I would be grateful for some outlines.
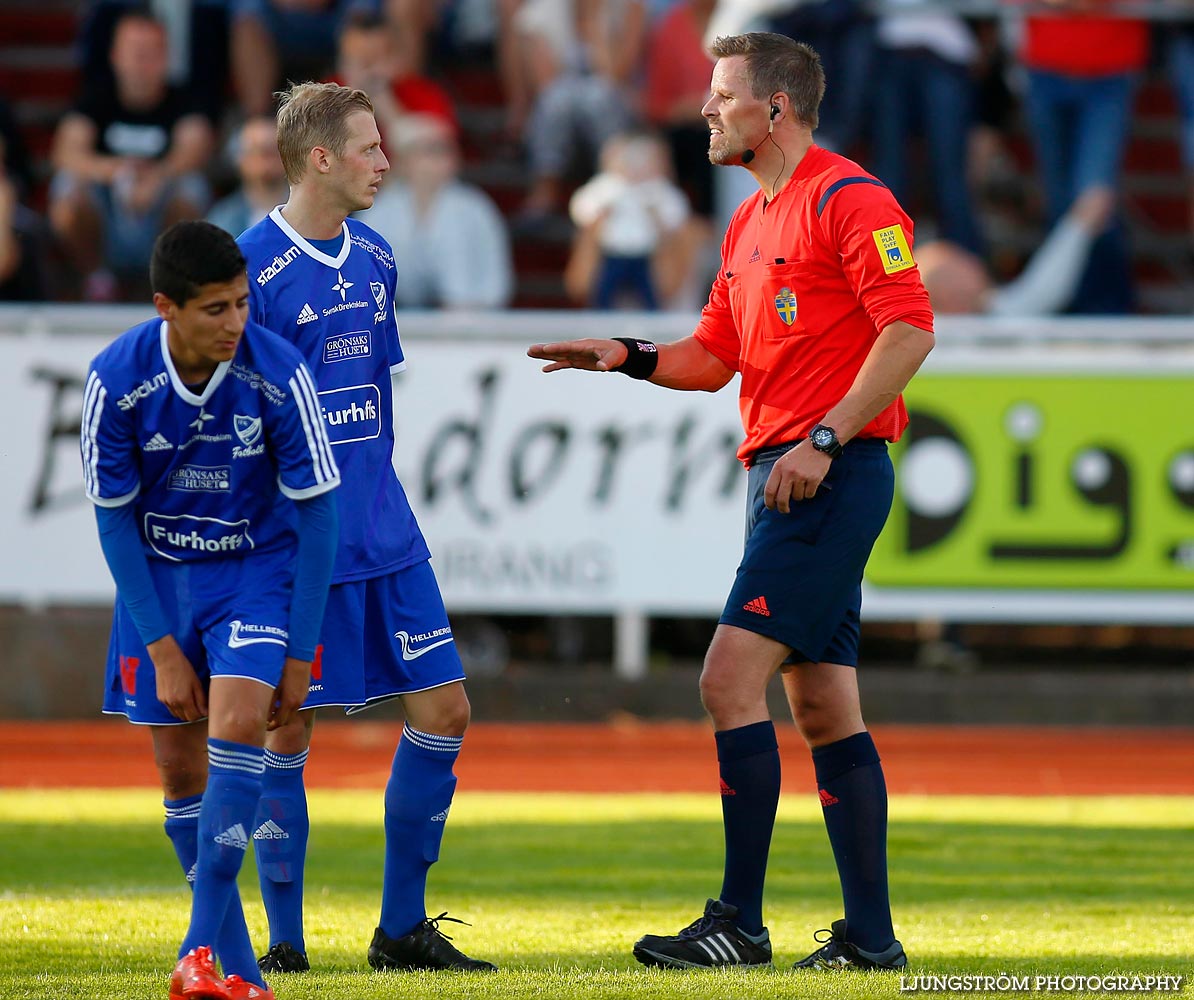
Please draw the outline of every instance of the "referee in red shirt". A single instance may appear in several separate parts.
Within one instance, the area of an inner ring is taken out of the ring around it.
[[[534,345],[527,353],[548,363],[543,370],[617,371],[673,389],[716,391],[739,372],[744,440],[738,453],[749,471],[746,550],[704,664],[699,689],[713,723],[720,769],[726,856],[722,888],[697,920],[676,935],[646,935],[635,944],[634,954],[643,964],[677,967],[771,964],[771,943],[762,916],[763,885],[780,786],[780,758],[764,692],[779,670],[796,724],[811,749],[824,815],[840,878],[845,912],[797,968],[901,969],[907,960],[891,923],[886,864],[886,789],[878,754],[862,719],[856,675],[862,576],[867,559],[890,510],[894,480],[886,442],[898,440],[908,420],[900,394],[934,345],[932,312],[912,254],[912,223],[884,185],[853,162],[812,142],[825,85],[820,59],[810,47],[778,34],[751,33],[717,39],[710,51],[717,60],[703,113],[710,130],[709,157],[714,164],[745,166],[761,187],[736,210],[723,241],[721,267],[694,335],[664,346],[629,338]]]

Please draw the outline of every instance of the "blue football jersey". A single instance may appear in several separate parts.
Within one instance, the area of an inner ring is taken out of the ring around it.
[[[294,347],[250,320],[232,361],[221,363],[198,395],[181,382],[169,353],[166,321],[154,318],[125,332],[93,360],[85,387],[81,444],[86,494],[95,504],[111,508],[134,502],[145,551],[150,558],[178,562],[236,557],[295,545],[293,501],[319,495],[339,485],[338,469],[318,411],[317,391],[308,368]]]
[[[248,262],[251,318],[298,347],[319,385],[319,402],[343,481],[340,493],[341,526],[334,582],[364,579],[388,573],[429,558],[429,551],[392,464],[395,443],[391,375],[406,368],[392,307],[396,278],[396,264],[387,242],[365,224],[351,218],[342,225],[343,242],[337,257],[328,256],[297,233],[276,209],[237,239]]]

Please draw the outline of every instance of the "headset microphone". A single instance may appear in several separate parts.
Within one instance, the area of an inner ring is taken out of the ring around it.
[[[742,164],[746,165],[750,163],[755,159],[757,149],[772,135],[774,128],[774,121],[776,117],[780,112],[780,108],[773,104],[770,108],[768,134],[756,146],[743,152],[741,159]]]

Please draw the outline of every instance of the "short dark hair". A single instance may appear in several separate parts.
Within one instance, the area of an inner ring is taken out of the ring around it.
[[[746,77],[752,96],[757,99],[766,99],[779,91],[788,95],[795,117],[813,129],[819,125],[819,108],[825,92],[825,76],[819,55],[811,46],[781,34],[765,32],[752,32],[736,35],[718,37],[710,47],[710,54],[717,59],[744,55]]]
[[[246,269],[246,260],[232,236],[221,228],[204,220],[178,222],[166,229],[156,240],[151,256],[150,277],[153,291],[164,295],[181,307],[198,294],[202,285],[232,281]]]

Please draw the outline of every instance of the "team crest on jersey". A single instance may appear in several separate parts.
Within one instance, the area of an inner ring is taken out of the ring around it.
[[[234,414],[233,422],[235,433],[243,445],[252,446],[260,439],[262,432],[262,417],[257,417]]]
[[[915,266],[915,262],[901,225],[897,224],[884,229],[873,231],[872,235],[886,274],[893,274]]]
[[[380,282],[374,282],[370,281],[370,288],[378,308],[373,319],[375,323],[386,320],[386,311],[387,295],[385,285]]]
[[[797,299],[795,294],[788,286],[781,288],[774,298],[774,303],[777,313],[784,323],[790,326],[795,320],[797,316]]]

